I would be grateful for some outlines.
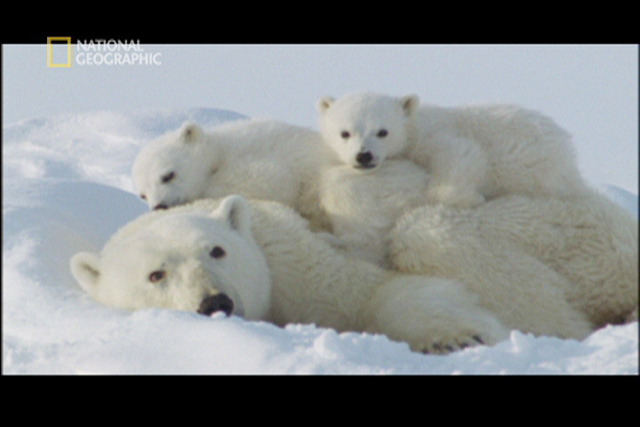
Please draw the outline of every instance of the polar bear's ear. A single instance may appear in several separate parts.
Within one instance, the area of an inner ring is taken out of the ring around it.
[[[317,108],[319,112],[323,113],[334,103],[335,99],[332,97],[322,97],[317,103]]]
[[[214,211],[213,216],[226,221],[231,228],[243,234],[251,234],[251,209],[245,198],[239,195],[232,195],[223,199],[218,208]]]
[[[98,284],[98,280],[100,275],[99,266],[99,258],[97,254],[86,252],[80,252],[72,257],[70,263],[71,273],[84,290],[91,294],[93,294]]]
[[[402,108],[406,116],[411,117],[417,109],[419,105],[419,97],[416,95],[408,95],[401,97],[400,102]]]
[[[200,141],[202,137],[203,132],[201,128],[197,124],[193,123],[187,122],[182,127],[180,131],[181,140],[188,144]]]

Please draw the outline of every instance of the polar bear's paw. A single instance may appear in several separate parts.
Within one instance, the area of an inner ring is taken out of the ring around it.
[[[450,339],[429,343],[414,349],[424,354],[446,354],[466,349],[467,348],[482,345],[486,345],[486,340],[489,338],[485,338],[480,334],[473,334],[473,335],[454,338]]]
[[[392,339],[407,342],[413,351],[431,354],[443,354],[478,345],[493,345],[503,339],[508,337],[509,329],[505,328],[494,313],[479,304],[478,296],[468,291],[466,287],[460,283],[450,280],[425,276],[413,276],[408,275],[395,277],[377,290],[370,302],[367,317],[369,331],[383,333]]]

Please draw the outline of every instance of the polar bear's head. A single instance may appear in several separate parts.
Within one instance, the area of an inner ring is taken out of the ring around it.
[[[155,307],[196,312],[207,315],[217,311],[238,315],[250,319],[263,319],[269,310],[271,282],[269,269],[261,250],[254,240],[250,227],[250,207],[244,198],[234,195],[223,199],[219,206],[210,210],[196,209],[191,205],[147,213],[126,226],[113,236],[100,254],[81,252],[71,258],[71,272],[84,290],[97,301],[110,306],[131,310]]]
[[[418,97],[413,95],[397,97],[368,93],[359,93],[345,96],[337,100],[330,97],[324,97],[318,101],[317,106],[320,114],[319,124],[324,140],[337,154],[344,163],[357,168],[373,168],[377,166],[386,158],[400,154],[407,147],[409,123],[419,103]]]
[[[140,151],[133,165],[133,175],[134,183],[140,195],[152,209],[159,209],[179,205],[199,199],[205,190],[208,178],[217,168],[216,160],[218,158],[215,145],[206,140],[206,136],[200,127],[191,123],[186,123],[177,131],[169,133],[149,143]]]

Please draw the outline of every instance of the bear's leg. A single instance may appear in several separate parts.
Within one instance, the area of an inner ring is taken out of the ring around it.
[[[509,332],[493,314],[477,304],[478,297],[469,292],[465,286],[455,281],[408,275],[396,277],[378,289],[367,308],[365,316],[368,332],[382,333],[394,340],[407,342],[414,351],[433,354],[442,354],[481,344],[492,345],[508,337]]]

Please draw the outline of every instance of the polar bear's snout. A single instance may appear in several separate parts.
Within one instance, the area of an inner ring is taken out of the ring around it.
[[[367,168],[372,168],[376,166],[374,162],[374,158],[373,154],[369,151],[362,151],[364,152],[359,152],[356,156],[356,162],[358,163],[358,167]]]
[[[219,294],[211,295],[206,297],[202,300],[198,309],[197,313],[209,316],[219,311],[224,312],[228,317],[233,312],[234,306],[233,300],[223,293],[217,293]]]

